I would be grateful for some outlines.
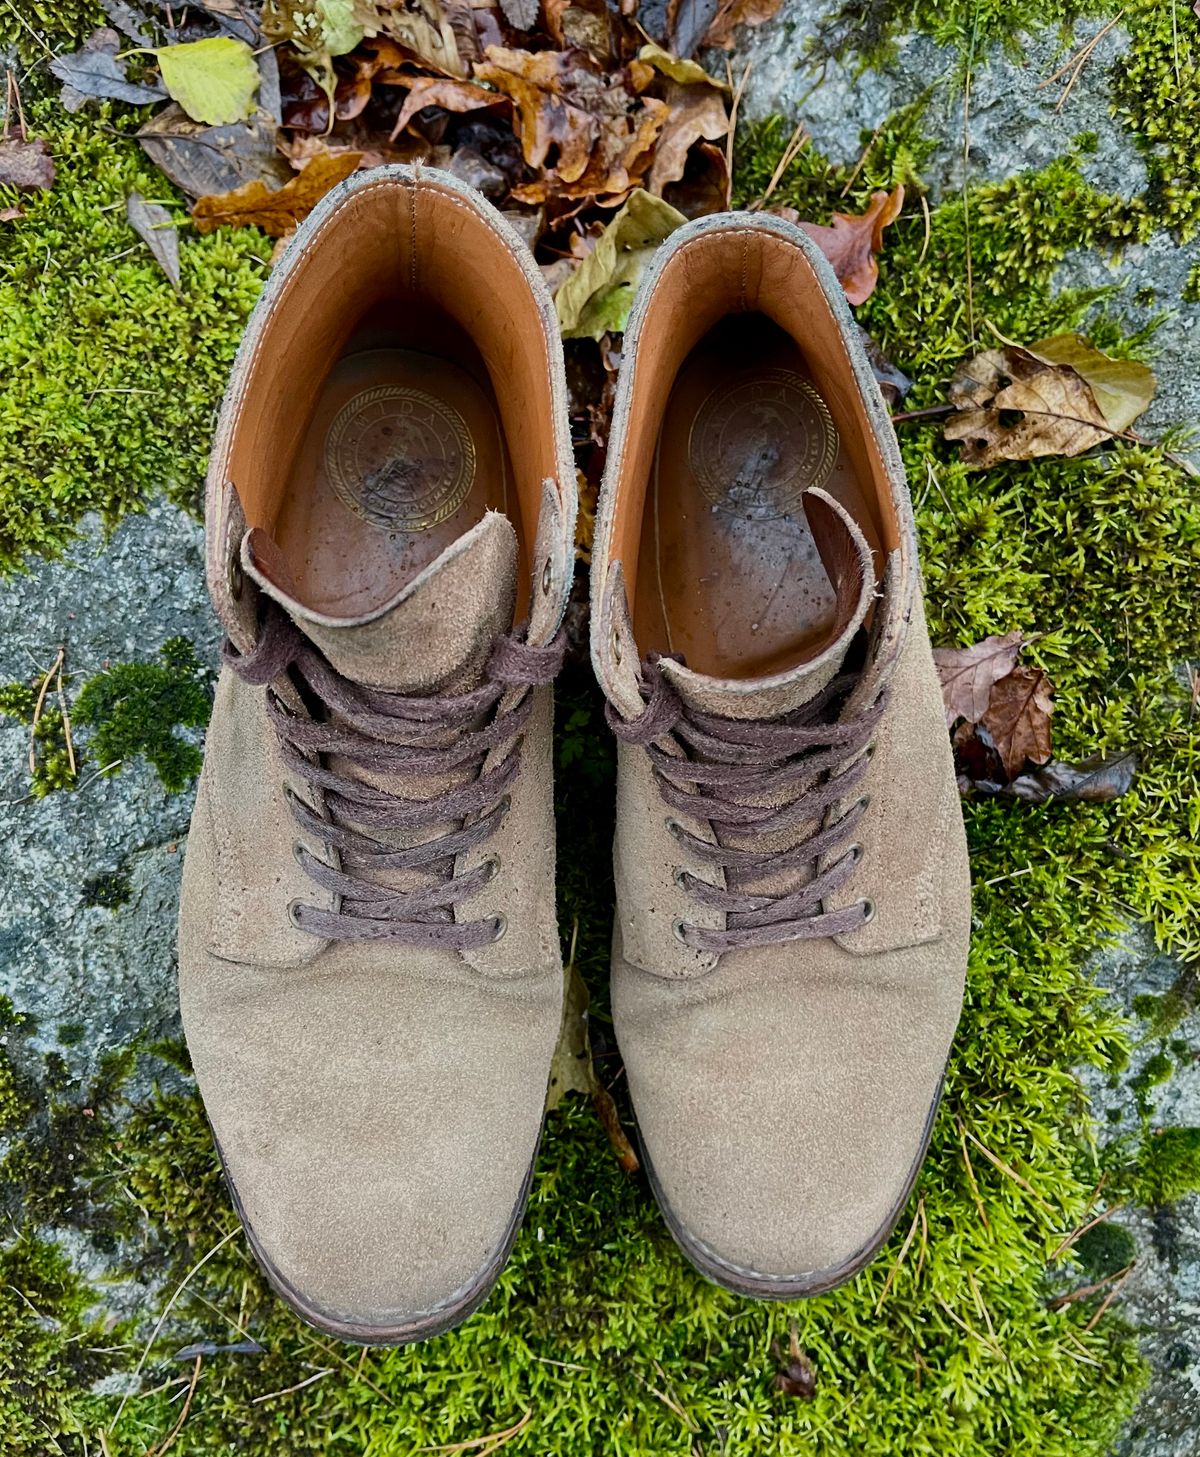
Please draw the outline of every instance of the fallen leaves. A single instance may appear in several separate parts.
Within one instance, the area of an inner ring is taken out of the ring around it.
[[[135,104],[144,104],[164,99],[166,94],[160,87],[129,81],[124,64],[118,58],[122,42],[117,31],[110,28],[101,28],[94,32],[78,51],[55,59],[50,64],[50,70],[63,84],[60,98],[67,112],[77,112],[89,99],[110,99]]]
[[[6,136],[0,139],[0,184],[27,191],[50,190],[53,185],[55,174],[54,161],[43,138],[27,139],[23,136]]]
[[[167,92],[194,121],[219,126],[243,120],[254,110],[253,99],[259,85],[259,71],[250,47],[244,42],[228,36],[217,36],[160,48],[154,51]]]
[[[891,193],[880,191],[872,193],[868,209],[861,216],[834,212],[831,226],[819,225],[793,218],[817,244],[831,264],[851,304],[856,306],[865,302],[871,295],[878,281],[877,254],[882,250],[884,229],[898,218],[903,206],[905,191],[903,185],[898,185]]]
[[[1154,373],[1138,362],[1110,358],[1078,335],[1065,333],[1027,347],[1011,344],[982,352],[961,365],[950,383],[950,400],[955,411],[943,429],[946,440],[961,442],[964,464],[982,470],[1005,460],[1027,460],[1045,456],[1076,456],[1127,430],[1152,399],[1155,387]]]
[[[191,215],[199,232],[209,233],[223,226],[257,226],[272,237],[283,237],[300,223],[331,188],[357,170],[360,153],[315,156],[291,181],[281,188],[273,191],[257,180],[226,194],[201,197],[193,206]]]
[[[596,241],[594,247],[556,291],[555,304],[564,338],[601,338],[607,332],[619,333],[624,329],[640,277],[658,245],[687,219],[661,199],[641,190],[634,192]]]
[[[179,289],[181,280],[178,233],[170,213],[165,206],[144,200],[136,191],[128,197],[126,207],[127,221],[146,245],[174,288]]]
[[[1053,688],[1043,670],[1017,662],[1024,642],[1020,632],[1009,632],[960,649],[940,648],[932,653],[942,687],[947,724],[951,728],[959,786],[964,794],[1007,797],[1030,803],[1073,800],[1097,803],[1114,799],[1130,788],[1138,764],[1134,753],[1093,756],[1074,766],[1052,760]]]

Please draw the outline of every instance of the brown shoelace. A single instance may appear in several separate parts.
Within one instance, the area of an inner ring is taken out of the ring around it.
[[[676,936],[694,949],[718,954],[739,948],[838,935],[860,929],[874,912],[866,899],[838,910],[824,911],[823,900],[848,884],[863,852],[852,836],[868,804],[865,796],[831,824],[821,827],[829,808],[854,794],[866,773],[867,751],[886,706],[886,693],[860,712],[845,716],[845,703],[859,676],[840,675],[821,694],[791,713],[769,719],[737,720],[687,706],[662,673],[660,656],[652,653],[643,664],[640,688],[646,707],[636,719],[625,721],[608,703],[607,718],[617,738],[648,751],[661,798],[672,810],[710,825],[717,843],[701,839],[671,817],[666,823],[695,859],[723,868],[726,885],[716,886],[680,869],[676,878],[697,904],[726,913],[725,928],[711,929],[676,921]],[[743,841],[808,826],[818,827],[784,851],[724,843],[730,835]],[[739,888],[768,873],[772,876],[796,870],[796,888],[776,893]],[[662,742],[671,741],[679,753],[671,753]]]
[[[338,865],[329,864],[298,841],[294,854],[310,879],[339,898],[333,911],[294,901],[290,913],[295,926],[329,940],[383,939],[409,945],[473,950],[500,938],[506,925],[502,916],[456,923],[453,906],[477,893],[494,875],[499,863],[492,856],[464,874],[455,874],[455,858],[487,842],[509,809],[509,790],[519,770],[522,733],[534,705],[529,689],[555,680],[566,646],[563,632],[545,648],[526,643],[523,628],[496,638],[480,686],[461,694],[406,695],[367,687],[341,676],[279,606],[270,602],[255,648],[243,655],[227,641],[224,658],[243,681],[267,688],[268,716],[277,734],[286,771],[323,792],[324,816],[288,788],[286,797],[300,830],[337,854]],[[330,755],[371,773],[417,777],[455,775],[456,785],[425,797],[407,797],[326,767]],[[402,891],[372,880],[372,870],[426,872],[428,883]],[[430,838],[400,848],[375,838],[370,831],[417,833],[441,829]],[[306,710],[299,712],[271,686],[288,673]],[[511,745],[497,763],[484,767],[491,750]]]

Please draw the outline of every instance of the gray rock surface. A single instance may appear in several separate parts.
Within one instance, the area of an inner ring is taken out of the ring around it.
[[[166,793],[151,766],[139,761],[106,778],[84,772],[79,789],[33,800],[28,795],[28,729],[10,719],[0,719],[0,834],[5,845],[5,874],[0,880],[0,991],[38,1022],[33,1044],[48,1051],[64,1024],[84,1031],[68,1056],[84,1076],[105,1048],[126,1046],[137,1033],[157,1037],[177,1030],[173,945],[182,838],[190,818],[191,795]],[[0,650],[0,682],[24,680],[52,663],[59,643],[65,643],[67,672],[77,685],[110,662],[152,657],[165,639],[179,633],[191,639],[202,657],[216,662],[217,636],[204,592],[201,528],[173,506],[161,502],[124,522],[108,542],[93,525],[63,562],[33,564],[29,574],[0,584],[0,620],[7,624]],[[87,882],[114,871],[128,876],[130,899],[116,911],[88,903]]]
[[[1119,1457],[1193,1457],[1200,1449],[1200,1196],[1192,1196],[1159,1213],[1121,1212],[1113,1220],[1128,1230],[1138,1244],[1137,1263],[1120,1290],[1121,1314],[1141,1332],[1141,1348],[1152,1370],[1151,1382],[1128,1434],[1118,1449]],[[1146,932],[1131,932],[1114,948],[1096,956],[1094,979],[1108,990],[1124,1014],[1136,1020],[1135,1003],[1142,996],[1161,997],[1175,985],[1181,967],[1169,957],[1159,954]],[[1137,1048],[1116,1090],[1091,1070],[1083,1074],[1104,1140],[1136,1134],[1139,1119],[1131,1084],[1161,1047],[1161,1040],[1151,1036]],[[1152,1126],[1200,1126],[1200,1051],[1174,1056],[1175,1071],[1168,1081],[1152,1090]],[[1172,1036],[1187,1038],[1188,1023]]]

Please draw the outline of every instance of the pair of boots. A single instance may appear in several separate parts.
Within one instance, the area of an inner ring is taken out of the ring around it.
[[[269,281],[239,353],[214,445],[206,509],[211,596],[228,637],[186,855],[179,942],[181,1000],[190,1052],[236,1207],[268,1279],[304,1319],[337,1336],[368,1343],[408,1342],[450,1328],[484,1300],[514,1243],[530,1186],[562,1000],[552,801],[552,694],[573,570],[576,497],[561,346],[552,305],[530,252],[479,195],[434,171],[382,168],[358,175],[321,203]],[[942,708],[921,608],[911,510],[891,428],[838,283],[802,232],[771,216],[723,215],[688,224],[668,241],[644,281],[625,339],[592,571],[592,657],[619,744],[612,1008],[650,1180],[673,1236],[703,1274],[743,1294],[787,1299],[833,1287],[866,1264],[898,1218],[922,1159],[960,1006],[970,920],[966,850]]]

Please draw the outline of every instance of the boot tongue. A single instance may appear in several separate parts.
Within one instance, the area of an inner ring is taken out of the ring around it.
[[[875,595],[876,583],[872,550],[853,518],[833,497],[820,489],[809,489],[803,496],[804,511],[819,555],[835,594],[834,612],[825,640],[807,660],[786,672],[756,679],[723,679],[700,674],[669,658],[662,661],[662,670],[686,704],[701,711],[734,718],[768,718],[791,712],[819,694],[840,671],[850,644],[864,622]]]
[[[439,691],[467,692],[479,682],[496,636],[512,630],[519,555],[515,531],[505,515],[489,511],[476,526],[453,542],[394,598],[368,615],[345,620],[315,612],[300,601],[282,553],[267,531],[257,527],[246,534],[241,548],[244,572],[287,613],[340,674],[354,682],[392,692],[427,694]]]

